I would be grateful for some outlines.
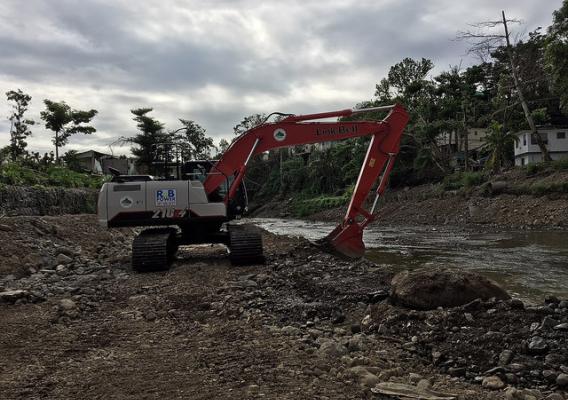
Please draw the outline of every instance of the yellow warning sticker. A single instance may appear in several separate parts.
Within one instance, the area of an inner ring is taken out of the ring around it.
[[[369,167],[372,168],[374,167],[376,159],[375,158],[371,158],[369,163]]]

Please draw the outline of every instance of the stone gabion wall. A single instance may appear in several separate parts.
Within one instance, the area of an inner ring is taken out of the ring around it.
[[[25,215],[24,216],[96,213],[96,207],[98,191],[94,189],[75,189],[59,188],[7,186],[2,186],[0,189],[0,215],[8,216]]]

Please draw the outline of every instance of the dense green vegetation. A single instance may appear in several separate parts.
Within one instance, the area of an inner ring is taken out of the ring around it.
[[[16,163],[8,163],[0,166],[0,184],[10,185],[31,186],[39,185],[44,186],[53,186],[69,188],[99,188],[103,183],[105,178],[101,176],[87,174],[73,171],[68,168],[54,165],[44,168],[34,168]]]

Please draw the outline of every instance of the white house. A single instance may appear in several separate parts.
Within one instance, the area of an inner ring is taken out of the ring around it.
[[[514,151],[515,157],[515,166],[522,166],[543,161],[540,149],[536,141],[528,130],[516,132],[516,134],[519,139],[515,145]],[[550,155],[553,160],[568,158],[568,129],[554,128],[538,129],[540,135],[546,143]]]

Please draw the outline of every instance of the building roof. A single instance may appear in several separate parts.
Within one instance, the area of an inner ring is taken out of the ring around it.
[[[88,150],[90,151],[86,151],[78,153],[76,155],[77,158],[87,158],[94,157],[98,158],[105,157],[112,157],[111,155],[104,153],[98,152],[94,150]]]

